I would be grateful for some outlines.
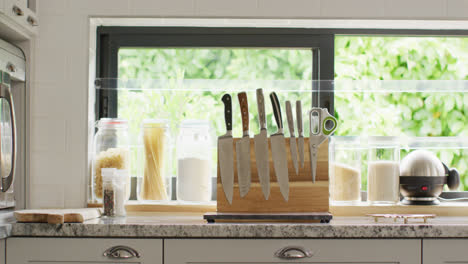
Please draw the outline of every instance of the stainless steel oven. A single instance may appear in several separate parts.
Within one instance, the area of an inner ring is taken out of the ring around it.
[[[24,179],[17,179],[18,173],[17,167],[18,165],[18,139],[17,122],[15,113],[17,109],[14,102],[15,97],[22,96],[23,93],[14,92],[13,89],[25,89],[25,60],[23,52],[18,48],[0,39],[0,209],[11,208],[16,206],[17,199],[23,200],[24,194]],[[24,170],[22,167],[19,173],[24,175]],[[17,184],[14,183],[19,180]]]

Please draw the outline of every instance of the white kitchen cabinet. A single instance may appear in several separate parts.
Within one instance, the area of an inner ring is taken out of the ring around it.
[[[34,36],[38,35],[38,24],[39,24],[35,10],[28,8],[28,2],[24,0],[0,0],[0,35],[2,39],[13,40],[22,40],[29,39]]]
[[[368,264],[388,263],[411,264],[421,263],[421,240],[415,239],[389,239],[383,240],[375,239],[278,239],[166,239],[164,245],[164,263],[177,264],[195,263],[199,264],[210,263],[287,263],[291,262],[310,263],[319,263],[323,264],[330,263],[357,263],[364,262]],[[282,259],[275,255],[282,251],[282,257],[288,256],[292,259]],[[306,250],[310,252],[310,257],[304,257]],[[292,257],[303,257],[294,259]],[[296,248],[302,250],[294,250]]]
[[[15,0],[5,0],[4,10],[5,14],[8,16],[18,24],[29,31],[36,31],[36,27],[38,24],[37,18],[35,13],[27,7],[27,1]]]
[[[112,263],[155,264],[163,264],[163,243],[161,239],[115,239],[81,238],[8,238],[6,243],[7,247],[7,263],[14,264],[39,264],[74,263],[89,264]],[[105,251],[112,248],[115,248],[115,258],[103,256]],[[125,259],[124,256],[131,256],[132,249],[141,257],[133,257]],[[117,249],[116,246],[124,246]],[[120,257],[116,256],[120,253]]]
[[[467,252],[468,246],[468,239],[422,239],[423,247],[423,264],[438,264],[451,263],[468,264],[468,256]]]

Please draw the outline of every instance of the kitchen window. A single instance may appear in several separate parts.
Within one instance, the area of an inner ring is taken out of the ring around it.
[[[242,89],[253,91],[259,87],[283,90],[279,93],[280,101],[302,99],[304,105],[318,105],[328,108],[331,113],[335,111],[340,123],[336,135],[404,135],[422,137],[429,136],[434,137],[463,136],[468,130],[464,120],[466,93],[461,90],[446,90],[446,94],[434,92],[437,88],[423,92],[407,91],[389,82],[396,80],[466,80],[468,76],[466,67],[468,59],[467,39],[462,37],[390,36],[348,35],[346,31],[294,29],[232,29],[210,28],[153,28],[99,27],[98,32],[98,52],[96,89],[96,119],[104,117],[116,117],[128,119],[132,147],[131,161],[137,165],[139,161],[138,149],[142,121],[146,118],[171,120],[169,124],[174,147],[181,122],[187,119],[210,119],[213,138],[224,133],[224,122],[220,100],[224,91],[229,91],[233,96]],[[459,169],[462,179],[462,190],[468,190],[467,166],[468,153],[463,146],[457,148],[438,149],[437,154],[442,160]],[[364,89],[357,92],[349,92],[349,86],[364,85],[356,81],[368,80],[367,87],[374,87],[372,81],[384,81],[379,93]],[[251,136],[259,131],[255,110],[250,115]],[[274,122],[267,102],[267,122],[269,132],[274,131]],[[234,136],[240,136],[240,115],[234,115]],[[171,149],[173,175],[177,175],[176,150]],[[138,165],[131,168],[131,175],[142,174]],[[256,110],[254,92],[249,99],[250,107]],[[215,162],[216,152],[213,147],[211,160]],[[176,198],[175,186],[172,190],[172,199]],[[363,176],[363,190],[368,182]],[[233,103],[234,114],[240,112]],[[317,80],[336,80],[336,83]],[[441,103],[440,95],[447,99]],[[320,94],[311,92],[320,89]],[[402,158],[407,153],[403,149]],[[173,187],[177,181],[171,180]],[[214,178],[217,173],[213,167]]]

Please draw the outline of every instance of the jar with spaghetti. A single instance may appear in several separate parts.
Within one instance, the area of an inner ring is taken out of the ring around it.
[[[172,166],[170,166],[171,162],[172,150],[170,139],[169,125],[167,120],[144,120],[142,126],[142,137],[141,135],[143,150],[142,160],[144,164],[137,181],[138,182],[137,186],[138,200],[143,201],[166,201],[171,199],[171,184]]]
[[[120,170],[129,170],[130,166],[129,149],[128,121],[123,119],[113,118],[102,118],[97,123],[97,132],[94,139],[93,161],[92,170],[90,203],[98,203],[102,202],[103,194],[103,185],[102,168],[114,168]],[[126,199],[128,199],[130,192],[130,178],[128,178],[126,184]]]

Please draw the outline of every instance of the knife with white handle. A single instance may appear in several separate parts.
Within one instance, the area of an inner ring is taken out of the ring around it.
[[[274,165],[275,173],[280,189],[280,191],[285,201],[288,201],[289,195],[289,184],[288,171],[286,151],[285,140],[284,138],[283,127],[280,104],[276,94],[277,93],[271,92],[270,97],[272,103],[274,115],[278,128],[277,132],[270,137],[271,146],[272,152],[272,156]]]
[[[226,130],[227,130],[226,134],[219,137],[218,140],[218,156],[220,169],[221,181],[225,195],[229,203],[232,204],[233,193],[234,171],[233,143],[232,132],[232,102],[230,94],[226,94],[222,97],[222,101],[224,104],[224,110]]]
[[[269,164],[269,160],[268,139],[266,126],[265,105],[263,91],[261,88],[256,90],[257,101],[258,113],[260,128],[260,133],[254,136],[255,155],[258,175],[263,194],[266,200],[268,200],[270,192],[270,179]]]
[[[287,121],[289,129],[290,135],[290,152],[293,163],[295,170],[297,176],[298,173],[298,162],[297,145],[295,136],[294,125],[294,120],[292,112],[291,102],[290,101],[286,101],[286,109]]]
[[[251,170],[250,163],[251,159],[250,152],[250,147],[249,124],[249,118],[247,96],[246,92],[242,92],[238,94],[238,98],[240,105],[241,115],[242,119],[243,137],[236,142],[237,166],[238,180],[240,195],[240,197],[244,197],[248,192],[250,188],[251,180]]]
[[[303,167],[304,169],[304,140],[303,131],[302,112],[302,105],[300,100],[296,101],[296,115],[298,134],[298,149],[299,161],[302,169]]]

